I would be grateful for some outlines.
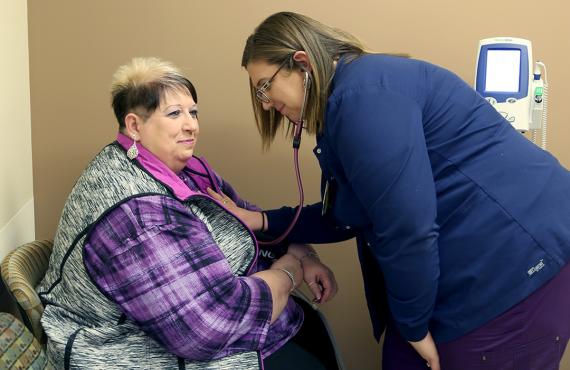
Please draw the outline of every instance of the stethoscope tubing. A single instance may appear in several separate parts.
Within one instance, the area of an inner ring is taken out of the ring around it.
[[[305,70],[305,78],[303,82],[304,88],[303,104],[301,110],[300,121],[296,122],[290,120],[295,126],[293,141],[294,165],[298,188],[299,198],[299,203],[292,221],[288,227],[283,233],[282,235],[271,241],[259,241],[259,245],[270,246],[281,243],[290,233],[298,221],[300,214],[304,204],[304,194],[301,176],[299,166],[298,153],[301,140],[302,130],[304,126],[305,116],[305,109],[307,101],[310,84],[310,74]]]

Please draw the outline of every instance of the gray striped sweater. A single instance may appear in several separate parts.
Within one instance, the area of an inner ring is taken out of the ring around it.
[[[87,167],[75,185],[65,204],[54,242],[54,248],[46,276],[37,288],[46,307],[41,321],[48,338],[47,353],[58,368],[97,369],[240,369],[259,369],[261,359],[256,351],[245,352],[207,362],[193,362],[182,359],[167,351],[138,327],[134,322],[122,320],[122,313],[117,305],[104,296],[92,282],[83,265],[83,243],[89,230],[105,213],[129,197],[142,194],[160,194],[171,196],[167,188],[129,160],[122,149],[113,143],[102,150]],[[252,238],[243,225],[213,202],[201,197],[191,197],[185,203],[208,227],[235,274],[242,275],[255,257],[256,249]]]

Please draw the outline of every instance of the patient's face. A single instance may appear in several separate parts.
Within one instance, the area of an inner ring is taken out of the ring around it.
[[[304,74],[300,71],[295,69],[289,70],[283,68],[274,77],[269,88],[264,92],[270,99],[270,103],[263,102],[262,105],[265,110],[274,109],[295,122],[299,120],[303,101],[303,82]],[[280,65],[274,64],[269,64],[264,61],[254,61],[248,64],[246,68],[253,86],[259,88],[268,80],[269,80],[278,69]]]
[[[191,95],[184,91],[171,91],[166,93],[159,106],[145,121],[138,125],[138,131],[141,144],[175,172],[181,171],[184,167],[187,161],[192,157],[197,140],[199,132],[197,104],[194,101]]]

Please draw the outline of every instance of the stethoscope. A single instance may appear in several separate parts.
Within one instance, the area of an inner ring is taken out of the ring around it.
[[[309,72],[304,70],[305,76],[303,82],[304,89],[303,102],[299,121],[294,121],[290,119],[288,120],[294,125],[293,144],[292,142],[294,161],[294,165],[298,188],[299,196],[299,203],[293,219],[288,227],[281,236],[271,241],[259,241],[259,245],[276,245],[283,241],[289,234],[298,221],[304,202],[304,195],[301,177],[299,168],[298,153],[301,141],[302,129],[303,131],[305,120],[305,110],[308,97],[308,91],[310,88],[310,76]]]

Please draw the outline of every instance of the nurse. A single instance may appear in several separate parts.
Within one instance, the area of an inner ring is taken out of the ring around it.
[[[552,155],[529,142],[463,80],[448,70],[419,60],[369,52],[355,36],[299,14],[282,11],[264,20],[246,41],[242,62],[249,75],[254,114],[263,143],[267,148],[283,125],[304,125],[305,132],[316,137],[315,154],[321,167],[323,202],[306,206],[288,240],[303,243],[331,242],[356,236],[367,300],[376,339],[385,332],[383,369],[396,369],[496,369],[542,369],[558,367],[570,333],[570,174]],[[260,213],[237,209],[253,228],[277,236],[287,228],[296,209],[287,207]]]

